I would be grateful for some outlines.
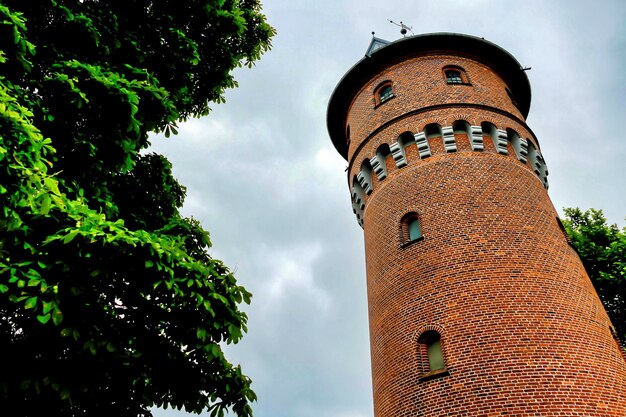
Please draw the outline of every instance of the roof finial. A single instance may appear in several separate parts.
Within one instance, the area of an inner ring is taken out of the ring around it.
[[[406,36],[407,32],[411,32],[413,35],[412,28],[406,25],[405,25],[401,20],[399,24],[391,20],[387,20],[391,23],[395,25],[401,27],[400,32],[404,38]]]

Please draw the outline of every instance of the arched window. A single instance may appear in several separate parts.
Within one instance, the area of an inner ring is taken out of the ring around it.
[[[379,97],[381,102],[385,101],[393,96],[393,92],[392,87],[391,85],[385,85],[379,92]]]
[[[414,241],[422,237],[421,230],[418,219],[416,218],[412,218],[407,224],[409,239],[410,241]]]
[[[445,358],[443,353],[440,334],[436,331],[432,330],[428,330],[421,335],[418,340],[418,353],[420,357],[422,372],[421,380],[425,380],[441,376],[450,375],[446,367]]]
[[[419,217],[417,213],[413,212],[407,214],[402,218],[400,226],[401,239],[401,243],[403,247],[415,242],[422,240],[423,238],[422,230]]]
[[[461,77],[461,73],[459,71],[455,70],[447,70],[446,73],[446,79],[448,84],[460,84],[463,82]]]
[[[415,143],[415,137],[413,133],[408,131],[406,131],[399,135],[397,141],[402,144],[402,145],[405,149],[408,145]]]
[[[385,81],[379,85],[375,90],[374,95],[375,107],[385,102],[394,97],[393,86],[391,81]]]
[[[435,123],[432,123],[425,126],[424,131],[425,134],[428,139],[435,137],[441,137],[443,136],[442,129],[440,125]]]
[[[454,134],[463,135],[465,135],[469,137],[470,127],[469,123],[463,120],[458,120],[453,123],[452,127],[453,127]]]
[[[457,84],[470,85],[469,80],[465,71],[463,68],[456,66],[447,66],[443,68],[443,73],[447,84]]]
[[[433,371],[440,370],[445,368],[445,363],[441,347],[441,338],[439,334],[435,331],[426,331],[420,338],[420,343],[424,345],[426,352],[426,356],[428,359],[428,371]]]

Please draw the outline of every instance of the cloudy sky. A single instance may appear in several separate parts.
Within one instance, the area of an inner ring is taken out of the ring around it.
[[[520,1],[488,0],[265,0],[264,11],[278,32],[271,49],[253,69],[236,71],[240,87],[227,93],[227,104],[215,105],[211,116],[183,124],[177,137],[152,137],[153,151],[165,154],[173,162],[175,175],[188,190],[184,213],[199,219],[210,232],[214,245],[212,255],[225,261],[254,296],[252,306],[245,308],[249,316],[249,333],[238,346],[226,348],[231,360],[242,365],[260,399],[254,406],[256,417],[373,417],[372,405],[363,242],[362,231],[353,217],[344,169],[348,164],[336,153],[326,132],[325,115],[328,98],[342,75],[363,56],[374,30],[379,37],[392,41],[400,37],[398,29],[386,20],[403,21],[416,33],[457,32],[483,37],[509,51],[524,66],[528,66],[533,95],[528,123],[538,137],[549,169],[550,195],[557,209],[572,206],[602,208],[610,222],[625,226],[626,130],[626,2],[622,0],[528,0]],[[182,412],[156,410],[157,417],[187,416]]]

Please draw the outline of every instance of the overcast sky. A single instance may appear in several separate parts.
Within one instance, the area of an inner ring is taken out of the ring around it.
[[[528,123],[537,136],[549,170],[550,195],[557,210],[571,206],[602,208],[610,222],[626,225],[625,167],[626,143],[626,0],[575,1],[427,0],[265,0],[264,12],[278,32],[271,49],[254,68],[236,71],[240,87],[227,93],[227,104],[215,105],[210,116],[181,125],[178,137],[152,137],[153,151],[165,154],[172,161],[176,178],[188,188],[184,214],[198,218],[211,233],[213,244],[212,255],[227,262],[243,285],[254,294],[252,305],[245,309],[249,315],[249,332],[238,346],[226,348],[230,359],[242,365],[260,399],[254,404],[255,417],[373,417],[365,280],[363,234],[352,213],[345,173],[346,162],[336,153],[326,132],[325,115],[329,96],[344,73],[364,55],[372,34],[391,41],[400,38],[399,30],[386,19],[407,23],[415,34],[435,32],[457,32],[483,37],[509,51],[524,66],[533,68],[528,72],[533,93]],[[183,412],[156,410],[157,417],[186,416]]]

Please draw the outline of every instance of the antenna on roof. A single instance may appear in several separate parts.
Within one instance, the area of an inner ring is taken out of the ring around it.
[[[387,20],[391,23],[401,28],[399,32],[403,35],[401,36],[406,36],[407,32],[411,32],[413,35],[412,28],[406,25],[401,21],[400,22],[400,23],[393,22],[392,20]]]

